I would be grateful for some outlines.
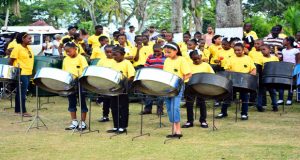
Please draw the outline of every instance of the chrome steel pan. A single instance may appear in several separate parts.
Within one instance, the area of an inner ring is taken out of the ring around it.
[[[111,68],[96,66],[90,66],[85,68],[82,75],[79,80],[81,85],[86,89],[94,93],[96,93],[104,95],[111,95],[111,96],[120,94],[124,92],[125,85],[124,84],[125,80],[126,80],[124,75],[120,72],[112,69]]]
[[[193,74],[188,83],[189,86],[193,89],[195,93],[202,97],[209,98],[222,98],[231,93],[232,89],[232,81],[225,77],[218,75],[210,73],[195,73],[197,74]]]
[[[137,90],[143,93],[148,95],[161,96],[171,97],[176,96],[179,92],[183,82],[181,78],[174,74],[165,71],[160,69],[152,68],[143,68],[139,70],[136,73],[132,86]]]
[[[19,69],[16,67],[8,65],[0,64],[0,81],[3,82],[10,81],[14,81],[18,80],[18,73]]]
[[[38,71],[35,76],[33,82],[39,87],[45,90],[50,92],[55,93],[62,95],[68,95],[74,93],[76,84],[75,83],[75,76],[68,72],[64,71],[60,69],[44,67],[39,70]]]

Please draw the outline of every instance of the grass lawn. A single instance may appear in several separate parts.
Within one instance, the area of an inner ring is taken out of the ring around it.
[[[208,119],[209,129],[201,129],[197,121],[195,127],[188,129],[183,129],[183,138],[179,140],[173,140],[164,145],[165,136],[170,133],[171,129],[167,116],[163,116],[162,120],[166,127],[158,128],[159,124],[159,118],[154,114],[144,116],[144,132],[148,132],[152,135],[138,138],[133,141],[130,139],[139,134],[140,120],[140,104],[134,103],[130,104],[130,117],[129,122],[128,135],[121,135],[110,139],[110,134],[104,132],[112,127],[112,121],[101,123],[96,121],[102,114],[102,107],[92,103],[92,129],[99,129],[100,133],[93,133],[85,134],[80,137],[78,133],[72,135],[72,131],[65,131],[64,128],[69,125],[69,114],[67,110],[68,103],[66,98],[58,97],[54,97],[49,99],[56,104],[44,104],[49,110],[41,110],[40,114],[49,129],[42,128],[38,129],[31,129],[26,135],[25,131],[31,122],[12,124],[12,122],[17,122],[20,118],[13,115],[13,109],[3,111],[3,108],[9,106],[9,101],[5,99],[0,101],[0,159],[35,159],[39,160],[56,159],[94,159],[117,160],[121,159],[142,160],[166,160],[171,159],[186,160],[229,159],[227,160],[238,159],[248,160],[263,159],[273,160],[276,159],[300,159],[300,105],[295,103],[292,107],[286,107],[287,113],[280,116],[280,112],[275,113],[271,111],[270,105],[265,113],[258,113],[253,107],[249,109],[249,120],[235,122],[235,106],[230,107],[229,112],[229,117],[221,120],[216,120],[217,131],[212,131],[212,108],[208,106]],[[35,108],[35,97],[28,97],[27,109],[30,111]],[[186,121],[186,112],[184,107],[181,111],[182,123]],[[44,103],[46,98],[41,98]],[[216,113],[220,112],[218,107]]]

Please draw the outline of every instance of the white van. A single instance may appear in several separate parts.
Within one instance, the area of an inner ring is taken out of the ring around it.
[[[32,42],[31,47],[35,55],[36,55],[41,51],[43,42],[44,42],[44,38],[47,36],[50,36],[52,40],[54,39],[54,35],[57,34],[63,34],[67,32],[67,30],[66,29],[60,30],[56,30],[54,27],[50,26],[9,26],[5,27],[2,27],[1,29],[2,33],[0,31],[0,35],[1,34],[16,32],[26,32],[32,36]]]

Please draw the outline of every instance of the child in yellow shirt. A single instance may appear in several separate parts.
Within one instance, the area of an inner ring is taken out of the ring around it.
[[[188,49],[187,48],[187,43],[191,38],[191,34],[188,32],[187,32],[183,34],[183,42],[179,42],[178,45],[180,47],[180,51],[183,53],[186,53]]]
[[[74,42],[67,42],[64,46],[67,56],[64,58],[63,63],[62,69],[72,74],[76,77],[79,77],[82,73],[84,69],[84,68],[88,66],[88,64],[85,58],[81,55],[77,53],[78,48]],[[76,109],[77,103],[77,96],[78,92],[73,94],[69,95],[68,96],[69,105],[68,110],[70,113],[72,121],[70,126],[64,129],[68,130],[81,129],[83,130],[87,128],[87,126],[85,122],[86,118],[86,114],[88,110],[85,99],[85,95],[82,91],[82,88],[78,88],[81,96],[81,123],[79,124],[77,120],[76,115],[77,107]]]
[[[224,68],[229,58],[234,57],[235,55],[233,48],[231,48],[231,44],[228,38],[223,38],[222,42],[222,46],[223,50],[220,52],[218,60],[215,60],[215,62],[217,62],[222,66],[220,67]]]
[[[194,118],[193,107],[195,101],[196,99],[196,104],[197,108],[199,105],[200,109],[200,120],[199,118],[200,126],[203,128],[208,128],[208,125],[206,121],[207,113],[206,108],[205,101],[203,98],[195,96],[192,92],[191,92],[189,87],[186,87],[185,98],[186,96],[186,103],[187,117],[187,121],[182,127],[182,128],[186,128],[193,127]],[[190,64],[191,68],[191,72],[192,74],[199,73],[215,73],[212,68],[208,63],[204,62],[203,63],[201,59],[202,57],[202,53],[197,50],[195,50],[190,53],[190,58],[191,58],[193,62]]]
[[[201,59],[204,63],[205,62],[209,63],[210,55],[210,53],[208,49],[206,48],[205,47],[206,42],[205,41],[204,39],[199,39],[201,40],[197,43],[199,43],[198,47],[200,51],[202,51],[203,54]]]

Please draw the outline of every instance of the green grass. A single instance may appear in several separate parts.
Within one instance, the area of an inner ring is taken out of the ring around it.
[[[216,120],[217,131],[212,131],[212,108],[208,107],[208,121],[210,129],[201,129],[196,121],[196,127],[188,129],[183,129],[183,139],[170,141],[164,144],[165,136],[170,133],[171,129],[167,116],[162,117],[163,122],[168,127],[158,128],[159,120],[155,114],[144,116],[144,133],[148,132],[152,135],[138,138],[133,141],[130,139],[139,134],[140,117],[138,114],[140,111],[140,104],[134,103],[130,104],[130,118],[129,122],[128,135],[122,135],[109,139],[110,134],[104,132],[112,127],[112,121],[105,123],[100,123],[96,121],[102,113],[102,107],[92,103],[92,128],[101,130],[99,134],[95,132],[93,133],[85,134],[80,137],[78,133],[73,134],[69,131],[63,129],[70,124],[69,115],[67,111],[67,99],[59,97],[49,98],[55,101],[55,104],[47,104],[42,107],[48,107],[48,110],[43,110],[39,113],[49,129],[42,128],[38,129],[31,129],[26,135],[25,131],[31,122],[12,124],[12,122],[17,122],[20,118],[13,115],[14,110],[9,110],[3,111],[3,108],[8,106],[9,100],[0,100],[0,159],[41,159],[45,160],[50,159],[98,159],[117,160],[121,159],[144,160],[166,160],[170,159],[187,160],[225,159],[229,160],[236,159],[247,159],[251,160],[260,159],[267,160],[282,159],[300,159],[300,108],[298,104],[287,108],[287,114],[272,113],[270,105],[267,112],[263,113],[259,113],[253,108],[249,108],[249,121],[241,121],[235,122],[234,106],[230,107],[228,119]],[[26,107],[31,111],[35,106],[35,97],[29,97],[29,102]],[[183,123],[186,119],[186,113],[183,107],[181,117]],[[41,99],[46,102],[46,97]],[[218,108],[216,113],[220,112]]]

